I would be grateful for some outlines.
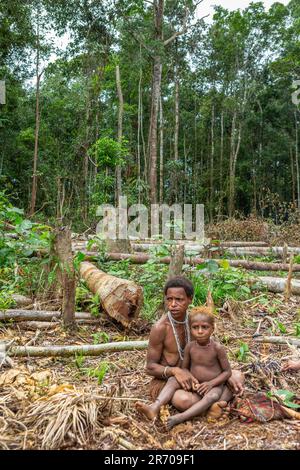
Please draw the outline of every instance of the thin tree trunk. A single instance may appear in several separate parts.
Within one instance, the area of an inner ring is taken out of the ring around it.
[[[298,210],[300,210],[300,182],[299,163],[299,159],[298,140],[298,126],[297,115],[297,111],[296,109],[294,114],[295,120],[295,157],[296,167],[297,187],[297,198]]]
[[[160,204],[163,204],[163,196],[164,190],[163,192],[164,186],[163,178],[164,158],[164,137],[163,116],[163,111],[162,98],[160,95],[160,193],[159,200]]]
[[[293,150],[291,146],[290,148],[291,168],[292,187],[292,201],[294,205],[296,201],[296,185],[295,178],[294,163]]]
[[[214,145],[214,131],[215,111],[215,107],[213,103],[212,107],[211,120],[211,149],[210,170],[210,204],[209,208],[210,220],[211,224],[213,220],[213,210],[214,190],[214,154],[215,150]]]
[[[178,150],[179,130],[179,84],[177,74],[177,68],[175,71],[175,93],[174,97],[175,103],[175,117],[174,138],[174,161],[178,161],[179,156],[178,155]]]
[[[116,67],[116,79],[118,98],[119,102],[118,117],[118,142],[121,146],[122,143],[123,133],[123,123],[124,103],[121,82],[119,65],[116,66]],[[121,167],[119,164],[116,169],[117,180],[116,203],[119,201],[119,198],[122,194],[122,186]]]
[[[41,77],[43,72],[40,73],[39,69],[40,65],[40,37],[39,14],[39,9],[36,15],[38,15],[37,24],[37,41],[36,48],[37,46],[36,69],[36,100],[35,123],[35,142],[34,147],[33,170],[32,178],[31,201],[29,215],[32,216],[35,212],[37,193],[37,174],[38,156],[39,140],[40,118],[39,104],[40,96],[40,83]]]
[[[235,110],[233,117],[232,124],[231,138],[230,161],[229,187],[229,216],[232,217],[234,213],[235,205],[235,183],[236,167],[237,159],[239,152],[241,140],[241,123],[239,124],[238,131],[236,127],[237,113]],[[235,138],[237,133],[237,139]]]
[[[220,180],[219,187],[220,189],[219,206],[218,216],[220,217],[222,215],[223,209],[223,170],[224,150],[224,112],[222,109],[221,116],[221,128],[220,149]]]
[[[153,74],[152,101],[152,110],[150,123],[149,142],[149,151],[150,179],[149,183],[150,187],[150,199],[152,204],[157,204],[157,123],[158,119],[159,99],[161,91],[161,74],[162,70],[161,57],[157,55],[154,59]]]

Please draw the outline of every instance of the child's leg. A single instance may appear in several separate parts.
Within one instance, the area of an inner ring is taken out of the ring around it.
[[[158,396],[155,402],[150,405],[141,402],[137,402],[135,406],[137,410],[149,419],[152,420],[158,416],[161,406],[162,406],[170,402],[176,390],[180,389],[180,386],[174,376],[169,378],[164,387]]]
[[[174,426],[190,419],[201,414],[205,411],[214,403],[220,399],[223,390],[223,386],[218,386],[210,390],[201,400],[190,407],[190,408],[183,412],[170,417],[168,420],[168,428],[170,429]]]

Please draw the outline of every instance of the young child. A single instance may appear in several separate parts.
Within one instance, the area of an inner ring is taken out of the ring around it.
[[[191,373],[200,383],[193,385],[193,390],[197,393],[197,397],[191,407],[185,411],[172,416],[168,420],[167,425],[169,429],[178,424],[188,420],[203,413],[210,408],[212,404],[218,402],[222,394],[226,382],[231,375],[231,369],[224,347],[212,339],[211,336],[214,330],[214,316],[208,313],[203,312],[203,308],[193,308],[189,314],[189,321],[191,334],[194,340],[187,344],[185,348],[182,368],[190,371]],[[174,377],[171,376],[156,402],[146,407],[158,414],[160,408],[164,403],[168,403],[180,386]]]

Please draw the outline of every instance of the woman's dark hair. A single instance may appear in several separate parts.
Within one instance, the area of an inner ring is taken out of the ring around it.
[[[194,294],[194,290],[192,282],[188,279],[182,276],[177,276],[170,278],[165,285],[164,290],[164,295],[166,295],[169,288],[182,288],[186,291],[185,292],[188,297],[193,298]]]

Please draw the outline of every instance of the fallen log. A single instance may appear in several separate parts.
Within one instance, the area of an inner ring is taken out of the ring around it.
[[[97,269],[92,263],[84,262],[80,266],[80,273],[82,277],[86,282],[88,287],[94,294],[98,294],[100,299],[101,305],[105,312],[111,317],[120,322],[123,326],[127,327],[133,319],[137,317],[143,303],[143,289],[132,281],[115,277]]]
[[[228,260],[230,267],[240,267],[248,270],[267,271],[289,271],[289,264],[277,263],[269,263],[252,261],[242,260]],[[156,258],[148,254],[144,253],[127,254],[127,253],[119,254],[121,253],[107,253],[105,256],[108,261],[130,260],[131,263],[136,264],[145,264],[150,259],[159,264],[170,264],[171,257]],[[207,260],[200,257],[184,257],[184,264],[196,265],[205,263]],[[92,251],[83,251],[87,259],[94,259],[97,255],[97,253]],[[293,272],[300,272],[300,264],[293,264]],[[221,264],[225,260],[214,259],[215,262]]]
[[[14,294],[13,293],[12,298],[14,302],[18,308],[26,307],[27,306],[32,305],[32,299],[29,298],[25,296],[18,294]]]
[[[0,322],[13,320],[16,321],[44,321],[49,322],[55,319],[61,320],[62,318],[61,312],[55,311],[43,311],[29,310],[9,309],[11,310],[0,311]],[[96,320],[90,313],[84,312],[75,312],[75,320]]]
[[[287,281],[287,279],[283,278],[279,278],[267,276],[262,276],[258,278],[260,282],[260,283],[267,287],[268,291],[276,293],[281,293],[285,292]],[[291,280],[291,294],[296,295],[300,295],[300,280]]]
[[[19,346],[10,348],[7,353],[9,356],[16,357],[14,356],[23,357],[71,357],[77,354],[88,356],[96,356],[107,353],[123,351],[144,350],[148,348],[148,341],[130,341],[126,342],[118,342],[93,345],[51,346]]]
[[[300,339],[292,338],[287,337],[285,338],[281,336],[263,336],[259,337],[256,337],[252,340],[258,343],[266,343],[284,345],[290,345],[288,344],[298,347],[300,347]]]

